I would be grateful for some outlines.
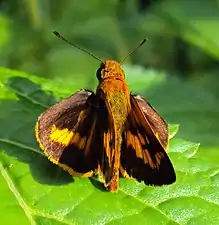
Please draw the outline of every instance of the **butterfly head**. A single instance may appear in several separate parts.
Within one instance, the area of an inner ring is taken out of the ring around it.
[[[121,66],[117,61],[109,60],[105,60],[104,62],[100,64],[100,68],[97,70],[96,75],[99,81],[100,81],[107,78],[112,78],[116,79],[116,78],[120,79],[124,79],[125,77],[124,72]]]

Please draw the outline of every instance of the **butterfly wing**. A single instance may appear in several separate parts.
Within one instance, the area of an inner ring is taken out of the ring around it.
[[[45,154],[49,159],[49,160],[65,169],[73,176],[84,176],[88,177],[97,172],[98,168],[98,163],[102,157],[103,141],[100,137],[101,133],[103,133],[98,118],[102,114],[102,110],[98,110],[98,103],[95,94],[89,91],[81,90],[51,107],[40,116],[36,125],[36,136],[39,143]]]
[[[104,184],[107,189],[111,182],[114,174],[115,168],[114,168],[116,163],[115,160],[116,155],[115,144],[115,131],[113,118],[112,114],[111,109],[106,100],[106,96],[102,90],[98,90],[96,94],[100,106],[98,110],[99,114],[98,115],[98,122],[100,124],[96,127],[100,130],[99,133],[99,141],[103,142],[103,146],[102,157],[99,166],[99,171],[104,180]]]
[[[176,179],[174,169],[170,160],[166,153],[164,148],[167,144],[167,127],[158,114],[155,115],[153,119],[148,119],[150,115],[145,115],[148,111],[154,109],[149,109],[150,106],[146,102],[142,103],[143,100],[130,95],[131,109],[130,113],[129,113],[123,134],[123,142],[121,152],[121,162],[120,171],[124,177],[133,177],[140,181],[144,181],[145,184],[150,185],[158,185],[169,184],[173,183]],[[163,135],[156,122],[157,120],[159,125],[160,124],[165,133]],[[142,105],[147,107],[142,109]]]
[[[113,175],[114,168],[115,164],[115,136],[112,118],[109,113],[108,111],[105,113],[101,115],[107,115],[107,117],[103,120],[103,118],[100,120],[105,121],[107,121],[103,124],[106,126],[103,133],[103,141],[104,149],[100,166],[101,174],[105,181],[105,186],[109,186],[108,185],[112,179]]]
[[[149,123],[151,128],[162,145],[165,149],[168,147],[168,125],[152,106],[151,106],[149,102],[148,102],[141,96],[137,95],[133,95],[134,98],[137,104],[141,110],[145,117]]]

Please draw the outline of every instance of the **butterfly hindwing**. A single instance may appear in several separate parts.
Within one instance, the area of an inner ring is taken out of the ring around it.
[[[123,142],[121,150],[121,164],[120,171],[124,177],[133,177],[140,181],[144,181],[145,184],[150,185],[158,185],[169,184],[173,183],[176,179],[174,169],[170,160],[165,151],[167,137],[166,137],[164,133],[164,139],[159,140],[158,136],[162,137],[161,131],[160,131],[155,122],[156,120],[161,121],[160,117],[156,115],[153,120],[148,120],[148,116],[145,116],[148,110],[142,109],[142,98],[139,105],[139,99],[132,95],[130,95],[131,109],[130,113],[129,113],[123,134]],[[164,124],[160,126],[166,129]],[[156,131],[159,134],[156,137]],[[146,101],[143,105],[147,105]],[[150,105],[146,106],[150,108]]]
[[[90,176],[98,171],[98,163],[102,157],[103,141],[99,140],[100,133],[102,133],[100,126],[98,120],[98,116],[101,112],[95,104],[97,103],[95,94],[89,91],[82,90],[54,105],[39,117],[36,127],[36,135],[41,147],[48,158],[54,163],[62,167],[74,176]]]

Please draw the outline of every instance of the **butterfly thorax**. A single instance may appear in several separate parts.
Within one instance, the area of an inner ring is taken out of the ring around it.
[[[102,92],[104,98],[108,108],[111,112],[114,121],[114,125],[117,131],[122,131],[122,128],[127,118],[128,113],[130,109],[130,93],[127,84],[126,84],[124,72],[119,63],[115,61],[110,60],[106,60],[100,67],[98,71],[97,72],[97,76],[99,80],[99,84],[97,88],[97,94],[101,92]]]

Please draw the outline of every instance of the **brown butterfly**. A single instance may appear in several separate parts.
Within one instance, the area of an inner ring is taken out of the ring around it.
[[[43,113],[38,119],[36,126],[36,136],[38,141],[46,156],[54,163],[68,171],[71,175],[76,176],[89,177],[98,173],[102,175],[106,189],[112,192],[118,191],[119,174],[127,178],[132,177],[149,185],[160,185],[173,183],[176,179],[174,169],[166,151],[168,144],[168,128],[167,124],[151,105],[141,96],[131,94],[125,80],[125,75],[120,63],[110,60],[103,61],[90,53],[88,53],[102,62],[96,73],[99,84],[95,93],[88,90],[83,90],[79,91],[67,98],[54,105]],[[54,32],[55,35],[71,44],[65,39],[58,32]],[[146,40],[144,39],[136,49],[142,45]]]

